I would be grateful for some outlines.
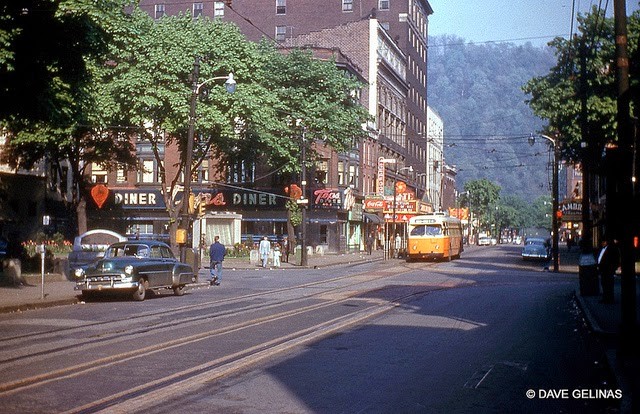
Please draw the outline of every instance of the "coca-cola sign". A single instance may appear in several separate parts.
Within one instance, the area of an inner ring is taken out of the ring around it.
[[[377,210],[382,211],[384,208],[385,203],[384,199],[380,198],[366,198],[364,201],[364,209],[367,210]]]

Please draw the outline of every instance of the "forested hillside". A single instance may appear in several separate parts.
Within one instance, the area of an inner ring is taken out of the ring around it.
[[[531,133],[539,132],[544,126],[544,121],[535,117],[525,102],[527,98],[521,88],[530,78],[547,74],[556,61],[552,48],[507,43],[493,44],[471,44],[456,36],[440,36],[429,39],[428,76],[428,103],[441,117],[444,124],[445,154],[446,162],[458,168],[457,187],[461,189],[466,181],[485,178],[501,187],[501,195],[517,195],[528,201],[549,193],[549,150],[544,140],[538,139],[535,145],[529,145],[528,138]]]

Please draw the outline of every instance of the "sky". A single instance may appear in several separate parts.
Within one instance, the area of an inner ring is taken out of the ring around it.
[[[528,41],[537,46],[542,46],[557,36],[567,36],[571,33],[572,7],[575,1],[575,10],[582,12],[590,10],[592,4],[605,6],[608,2],[607,15],[613,17],[613,0],[487,0],[476,2],[465,0],[428,0],[434,12],[429,18],[429,36],[435,36],[446,34],[454,35],[476,43],[492,41],[509,41],[515,43],[522,43]],[[639,0],[626,0],[627,14],[639,9]],[[574,20],[574,34],[577,28]]]

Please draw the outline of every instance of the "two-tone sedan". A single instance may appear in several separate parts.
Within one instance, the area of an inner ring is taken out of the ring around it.
[[[521,253],[523,260],[531,260],[546,261],[550,260],[551,256],[551,248],[550,244],[548,240],[543,238],[536,238],[532,237],[526,239]]]
[[[76,280],[75,290],[81,290],[84,297],[88,297],[95,292],[126,292],[132,295],[133,299],[140,301],[144,300],[149,290],[172,289],[175,295],[180,296],[184,294],[186,285],[197,281],[192,267],[177,260],[167,244],[157,241],[127,241],[111,244],[105,252],[104,257],[85,267],[75,269],[74,273]]]

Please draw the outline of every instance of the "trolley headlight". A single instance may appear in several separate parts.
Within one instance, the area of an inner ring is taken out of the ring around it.
[[[124,269],[124,273],[129,276],[133,274],[134,267],[131,265],[127,265]]]
[[[84,269],[80,268],[76,268],[74,271],[74,275],[76,278],[80,278],[84,277],[85,271],[84,273]]]

